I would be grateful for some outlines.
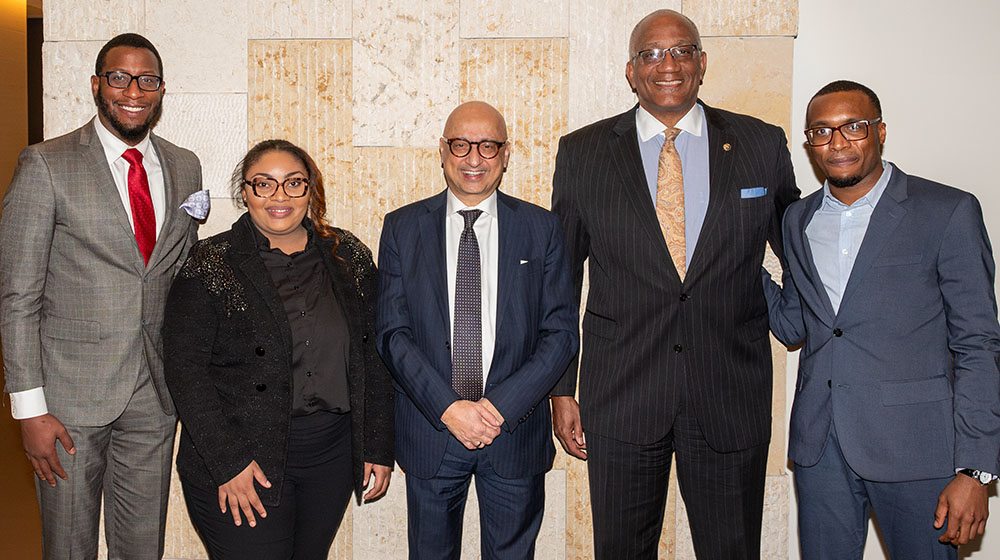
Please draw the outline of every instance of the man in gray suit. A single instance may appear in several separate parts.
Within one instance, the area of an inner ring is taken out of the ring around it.
[[[5,196],[0,231],[0,326],[6,382],[14,417],[20,421],[25,452],[36,473],[43,525],[43,550],[46,558],[96,558],[101,497],[104,493],[106,534],[110,558],[161,558],[163,550],[164,526],[175,425],[175,411],[163,380],[161,330],[164,302],[171,282],[196,236],[197,223],[180,205],[201,186],[201,170],[197,156],[149,133],[160,113],[164,91],[161,59],[153,45],[140,35],[126,34],[115,37],[100,50],[91,84],[98,111],[97,118],[69,134],[26,148]]]
[[[861,559],[870,511],[874,510],[892,559],[957,559],[957,546],[983,533],[988,512],[987,487],[1000,471],[1000,334],[994,290],[994,264],[979,202],[966,192],[910,175],[880,158],[887,132],[877,95],[862,84],[840,80],[824,87],[812,98],[807,110],[807,148],[818,170],[827,178],[822,189],[788,207],[782,227],[787,263],[781,291],[763,270],[773,332],[787,345],[803,344],[790,425],[789,457],[794,461],[802,558]]]

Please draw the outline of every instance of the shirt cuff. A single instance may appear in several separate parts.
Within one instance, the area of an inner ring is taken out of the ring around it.
[[[28,390],[10,393],[11,407],[12,416],[16,420],[31,418],[47,414],[48,410],[44,394],[43,387],[38,387]]]

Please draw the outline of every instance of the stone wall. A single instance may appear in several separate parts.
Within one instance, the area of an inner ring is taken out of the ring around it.
[[[285,137],[305,147],[317,160],[327,178],[330,217],[334,224],[350,229],[376,251],[382,216],[394,208],[444,189],[436,146],[446,116],[461,100],[482,99],[495,105],[506,115],[513,151],[503,191],[548,206],[557,140],[563,134],[598,119],[616,114],[636,103],[624,77],[629,31],[642,16],[658,7],[681,10],[699,24],[709,62],[702,97],[710,104],[759,116],[789,130],[793,41],[797,28],[798,0],[623,0],[616,2],[573,0],[421,0],[354,3],[349,0],[163,0],[145,3],[122,0],[45,0],[45,135],[50,138],[79,127],[95,114],[88,81],[99,46],[116,33],[135,30],[151,39],[164,57],[166,93],[158,134],[199,154],[203,164],[205,186],[213,192],[213,210],[202,236],[226,229],[239,213],[227,199],[227,176],[249,145],[269,137]],[[585,464],[561,453],[547,479],[547,509],[538,543],[539,559],[585,559],[593,556]],[[388,496],[375,504],[350,508],[329,557],[338,559],[406,558],[405,476],[396,469]],[[764,521],[763,557],[786,558],[789,487],[785,466],[785,351],[775,344],[774,424]],[[200,559],[206,556],[187,518],[177,479],[172,486],[166,558]],[[682,501],[672,489],[659,557],[666,559],[694,558]],[[478,517],[474,494],[467,507],[464,558],[479,558]]]

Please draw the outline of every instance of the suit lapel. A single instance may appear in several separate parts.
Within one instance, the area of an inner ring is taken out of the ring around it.
[[[806,229],[815,213],[823,202],[823,195],[821,190],[817,195],[807,199],[801,221],[796,229],[797,243],[801,244],[803,257],[802,261],[809,280],[801,286],[796,285],[804,301],[814,301],[820,303],[820,309],[816,310],[817,316],[828,325],[833,325],[835,314],[830,299],[816,266],[814,257],[811,250],[811,246],[806,234]]]
[[[429,289],[433,299],[432,305],[438,310],[443,325],[450,327],[447,298],[447,270],[445,262],[445,244],[446,194],[443,192],[425,202],[426,213],[422,214],[418,219],[418,233],[420,237],[417,245],[423,253],[423,259],[430,274],[431,285]]]
[[[80,141],[90,172],[103,199],[115,201],[119,203],[110,205],[116,221],[126,235],[132,239],[136,258],[140,263],[142,258],[126,211],[121,201],[121,196],[116,185],[105,154],[103,146],[93,127],[102,125],[95,122],[96,118],[81,129]]]
[[[698,240],[690,259],[690,265],[686,277],[696,276],[707,257],[703,253],[709,252],[703,249],[712,237],[709,233],[719,226],[721,216],[732,214],[727,208],[734,200],[729,191],[733,186],[731,182],[732,171],[737,151],[743,147],[737,146],[734,138],[728,129],[728,125],[718,112],[702,103],[705,113],[709,145],[709,203]]]
[[[150,269],[162,259],[164,255],[173,245],[172,239],[176,232],[180,229],[182,234],[186,232],[184,228],[177,228],[174,222],[177,218],[179,213],[184,214],[179,208],[183,195],[182,188],[177,182],[177,174],[176,163],[171,154],[155,135],[151,133],[150,138],[151,144],[159,157],[163,177],[165,206],[159,233],[147,266]]]
[[[521,230],[520,217],[516,210],[517,201],[498,192],[497,206],[498,216],[499,253],[498,258],[498,296],[497,300],[496,337],[499,338],[504,331],[502,328],[512,291],[515,285],[515,277],[520,263],[515,261],[520,255],[527,254],[523,247],[526,237],[515,233]],[[494,348],[499,348],[500,344],[496,344]]]
[[[272,314],[286,348],[291,348],[293,341],[284,305],[267,269],[259,255],[253,234],[250,229],[249,214],[245,213],[233,228],[234,235],[233,242],[234,261],[239,269],[248,279],[253,287],[258,292]]]

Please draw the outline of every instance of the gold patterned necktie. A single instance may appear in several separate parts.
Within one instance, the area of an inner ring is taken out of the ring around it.
[[[671,258],[683,283],[686,272],[685,207],[684,198],[684,189],[681,160],[675,146],[675,139],[682,130],[672,127],[665,130],[665,140],[659,156],[657,175],[656,215]]]

